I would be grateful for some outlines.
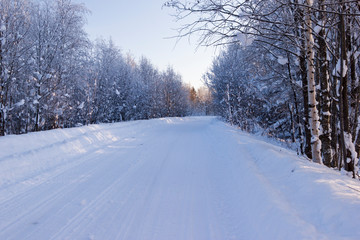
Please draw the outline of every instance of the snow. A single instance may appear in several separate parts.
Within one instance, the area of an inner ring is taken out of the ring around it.
[[[314,27],[314,32],[317,34],[321,33],[320,32],[323,28],[324,27],[318,25]]]
[[[338,61],[335,68],[333,70],[332,75],[338,77],[342,76],[341,75],[341,60],[338,60]],[[345,59],[343,62],[343,72],[342,77],[345,77],[347,73],[348,68],[347,67]]]
[[[81,102],[81,104],[76,108],[80,109],[83,109],[85,104],[85,102]]]
[[[348,149],[350,151],[351,155],[351,159],[347,159],[348,164],[353,158],[355,162],[355,166],[357,166],[357,158],[358,160],[357,152],[356,152],[354,143],[352,141],[352,135],[349,133],[345,132],[344,135],[345,145],[346,149]],[[357,168],[356,170],[355,168],[355,172],[358,172]]]
[[[282,65],[284,65],[288,63],[288,59],[281,56],[278,56],[277,59],[278,63]]]
[[[35,70],[34,75],[38,81],[39,80],[42,78],[42,74],[36,71]]]
[[[176,239],[358,239],[360,231],[357,225],[360,220],[360,182],[343,175],[339,172],[308,161],[291,151],[267,142],[264,138],[244,133],[212,117],[194,117],[190,118],[168,118],[155,120],[85,126],[76,128],[33,133],[19,136],[0,137],[0,227],[0,239]]]
[[[254,37],[252,37],[247,34],[245,34],[240,32],[238,33],[237,34],[235,38],[239,43],[240,45],[244,47],[249,46],[251,45],[254,39],[252,38]]]
[[[25,99],[23,99],[21,100],[14,105],[17,107],[19,107],[24,105],[25,103]]]
[[[354,54],[354,59],[357,59],[359,57],[360,53],[360,51],[356,51]]]

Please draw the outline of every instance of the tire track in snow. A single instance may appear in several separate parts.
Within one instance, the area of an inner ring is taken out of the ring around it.
[[[99,149],[97,148],[92,151],[87,153],[86,155],[82,155],[79,159],[74,158],[74,162],[70,161],[67,164],[63,165],[58,169],[55,168],[53,173],[46,172],[46,176],[40,181],[33,185],[28,186],[25,190],[18,192],[14,195],[2,200],[0,206],[0,212],[2,212],[3,219],[0,223],[0,236],[4,233],[13,231],[14,233],[18,232],[10,229],[19,222],[25,222],[24,225],[27,225],[25,220],[29,216],[35,215],[43,209],[46,209],[53,205],[56,200],[67,194],[75,191],[77,187],[76,183],[82,183],[83,176],[91,176],[95,172],[99,172],[99,170],[99,169],[94,168],[99,160],[99,156],[93,154]],[[67,179],[63,175],[74,169],[88,169],[78,176],[76,175],[72,175],[78,177],[70,180],[75,184],[63,184],[62,181]],[[108,148],[108,150],[110,155],[120,150]],[[29,203],[33,206],[27,206],[26,210],[21,207],[25,204],[23,203]],[[124,139],[121,139],[111,145],[124,143]],[[111,166],[105,165],[104,168],[112,168]],[[28,220],[28,223],[32,222],[36,223],[37,221]],[[11,221],[8,218],[9,216],[13,216]],[[39,196],[44,196],[46,197],[39,198]],[[54,169],[48,169],[50,172]],[[84,167],[85,166],[90,166],[90,168]],[[104,146],[108,146],[108,144],[104,144]],[[100,171],[101,172],[107,172],[105,171]]]
[[[14,210],[22,211],[17,214],[15,219],[10,220],[6,219],[8,224],[2,227],[0,231],[0,235],[9,232],[18,233],[11,228],[15,226],[20,222],[24,222],[25,225],[38,221],[32,217],[36,215],[42,216],[38,213],[44,212],[54,205],[55,202],[62,197],[68,195],[75,194],[79,183],[83,183],[82,179],[84,175],[93,175],[93,173],[100,170],[96,168],[90,168],[74,179],[70,179],[73,184],[62,183],[62,181],[66,181],[66,177],[62,177],[65,173],[65,175],[72,169],[77,168],[86,169],[84,165],[89,165],[94,166],[98,160],[94,157],[92,160],[83,162],[70,168],[65,169],[58,174],[43,182],[39,185],[31,188],[19,196],[19,195],[13,197],[9,200],[1,204],[0,212],[6,217],[14,215]],[[27,210],[22,208],[24,203],[33,205],[27,206]],[[59,183],[54,185],[54,181]],[[55,181],[54,179],[59,179],[59,181]],[[42,195],[42,199],[38,197]]]
[[[68,158],[69,162],[74,161],[73,165],[69,163],[60,164],[58,168],[53,169],[45,165],[42,178],[23,188],[15,185],[8,188],[16,192],[12,194],[1,190],[0,193],[7,193],[0,202],[0,239],[146,239],[147,240],[187,239],[187,240],[223,240],[239,239],[327,239],[345,235],[324,236],[322,229],[299,211],[306,209],[294,204],[288,194],[293,193],[272,173],[273,169],[263,158],[268,158],[276,161],[278,150],[211,118],[166,119],[143,122],[140,127],[131,127],[130,131],[118,131],[114,128],[112,134],[120,141],[105,144],[99,149],[99,143],[91,146],[88,154],[78,155],[85,159]],[[280,176],[291,181],[298,170],[291,174],[294,165],[298,167],[300,164],[287,164]],[[311,178],[306,183],[308,186],[319,178]],[[325,192],[330,197],[339,196]],[[294,158],[287,153],[284,156],[288,158]],[[289,187],[298,186],[291,183]],[[102,151],[97,152],[92,147]],[[303,191],[302,194],[305,195],[309,193]]]
[[[7,198],[0,199],[0,204],[4,204],[7,201],[11,201],[12,198],[19,197],[21,198],[21,195],[24,195],[31,191],[33,187],[38,186],[42,184],[50,181],[68,170],[78,166],[89,160],[92,160],[97,157],[95,156],[98,151],[113,145],[119,145],[125,142],[129,137],[124,137],[114,142],[107,142],[100,145],[86,152],[69,158],[65,161],[60,161],[55,165],[50,167],[45,170],[47,171],[41,170],[40,174],[39,172],[35,172],[30,175],[27,175],[26,178],[18,179],[18,181],[11,184],[4,184],[0,189],[0,193],[4,191],[17,185],[25,185],[30,182],[32,186],[23,190],[18,190],[15,195],[11,195]],[[66,154],[63,158],[67,158]]]
[[[97,215],[98,219],[108,209],[117,209],[106,214],[107,219],[112,216],[115,218],[122,213],[123,221],[127,223],[122,226],[118,226],[118,235],[122,235],[126,236],[129,230],[128,226],[133,226],[137,214],[135,213],[143,212],[142,206],[146,206],[146,202],[154,184],[157,178],[157,174],[161,171],[162,167],[166,160],[166,153],[162,161],[150,161],[143,155],[150,147],[151,143],[151,139],[142,145],[142,151],[139,151],[138,161],[139,163],[129,171],[115,179],[98,197],[94,199],[88,204],[75,216],[71,218],[66,225],[55,234],[51,239],[64,239],[72,233],[79,236],[93,235],[88,232],[97,221],[88,217],[92,215]],[[147,175],[138,174],[144,169],[154,169],[150,179],[146,179]],[[109,199],[113,199],[110,201],[116,201],[116,199],[121,199],[123,203],[123,206],[111,207],[115,204],[108,201]],[[105,231],[105,233],[109,239],[119,239],[118,237],[112,238]],[[143,195],[139,197],[139,191]],[[75,227],[73,226],[79,226],[79,230]],[[146,184],[141,180],[145,179]],[[157,138],[161,138],[161,136],[156,136]]]

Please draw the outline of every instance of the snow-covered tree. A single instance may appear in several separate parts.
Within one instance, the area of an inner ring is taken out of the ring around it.
[[[214,45],[235,44],[252,50],[259,71],[266,65],[268,74],[259,75],[259,80],[267,75],[284,84],[282,86],[274,84],[270,81],[255,81],[255,89],[261,86],[260,82],[266,82],[267,87],[260,90],[272,110],[262,109],[264,113],[276,113],[278,121],[273,125],[275,136],[288,138],[287,134],[281,136],[279,126],[285,126],[286,131],[290,132],[292,141],[298,140],[300,146],[299,150],[318,163],[324,162],[327,166],[344,168],[356,177],[360,142],[358,122],[359,110],[359,82],[357,76],[359,69],[358,49],[359,45],[358,25],[360,8],[358,1],[328,0],[315,1],[285,0],[259,0],[239,1],[235,0],[193,1],[171,0],[164,5],[175,9],[175,19],[184,23],[177,33],[179,37],[189,36],[195,33],[199,36],[199,45]],[[228,80],[223,87],[213,90],[218,111],[234,124],[239,124],[234,106],[239,105],[233,95],[239,91],[237,85]],[[208,77],[210,83],[230,76],[222,73],[234,69],[231,61],[221,64],[217,58]],[[235,72],[244,74],[235,79],[250,79],[254,81],[253,73],[243,67]],[[288,111],[271,101],[271,98],[286,99]],[[245,61],[251,66],[248,59],[244,58],[238,62]],[[224,61],[223,53],[218,57]],[[277,58],[278,64],[270,58]],[[257,57],[261,51],[263,57]],[[240,124],[244,124],[244,120],[240,120]],[[267,62],[274,62],[270,66]],[[279,108],[280,112],[274,111]],[[267,121],[271,122],[272,117]]]
[[[76,75],[80,65],[81,60],[80,53],[86,47],[88,42],[83,28],[85,23],[85,17],[86,9],[81,5],[72,3],[70,0],[57,0],[55,1],[45,1],[34,4],[32,18],[32,27],[30,30],[33,54],[32,58],[34,69],[33,74],[33,78],[35,89],[32,102],[35,107],[35,130],[55,128],[63,125],[64,118],[63,114],[70,106],[66,105],[73,92],[73,87],[76,82]]]
[[[0,136],[5,134],[8,131],[19,133],[27,131],[20,126],[24,124],[23,119],[26,118],[28,113],[24,107],[27,105],[26,91],[28,90],[28,65],[29,54],[28,35],[30,24],[29,2],[25,0],[1,0],[0,3]],[[22,89],[24,91],[18,91],[18,89]]]
[[[79,125],[100,122],[111,122],[138,119],[146,119],[167,116],[182,116],[187,113],[188,104],[187,93],[181,82],[181,77],[173,71],[160,72],[152,65],[150,61],[144,58],[139,63],[129,55],[124,56],[119,49],[112,41],[99,40],[94,45],[90,42],[84,29],[87,11],[84,5],[75,3],[71,0],[0,0],[0,135],[25,133],[29,131],[36,131],[62,127],[71,127]]]

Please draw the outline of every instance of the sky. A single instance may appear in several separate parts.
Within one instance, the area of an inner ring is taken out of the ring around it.
[[[144,56],[151,60],[152,64],[161,70],[165,70],[168,66],[172,66],[183,78],[184,83],[188,83],[197,88],[202,85],[201,78],[210,66],[215,53],[214,48],[197,47],[197,38],[183,39],[179,41],[175,38],[170,38],[178,34],[175,29],[180,26],[170,14],[174,12],[168,8],[162,8],[163,3],[167,0],[76,0],[75,2],[82,3],[92,12],[87,16],[88,22],[86,30],[92,40],[101,37],[106,39],[111,37],[114,43],[121,49],[123,53],[129,53],[137,59]]]

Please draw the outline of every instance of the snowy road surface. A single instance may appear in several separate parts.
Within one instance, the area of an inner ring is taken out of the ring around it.
[[[211,117],[194,117],[190,118],[177,118],[99,125],[29,134],[20,136],[8,136],[0,138],[0,239],[125,239],[164,240],[181,239],[185,240],[268,239],[360,239],[360,186],[358,182],[333,170],[308,162],[290,151],[239,131]]]

